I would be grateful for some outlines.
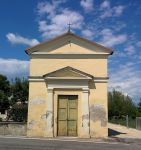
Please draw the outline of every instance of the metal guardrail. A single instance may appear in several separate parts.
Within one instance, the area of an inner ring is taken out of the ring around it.
[[[137,130],[141,130],[141,117],[136,117],[136,128]]]

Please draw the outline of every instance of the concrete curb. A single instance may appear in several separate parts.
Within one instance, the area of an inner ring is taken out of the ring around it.
[[[11,138],[20,139],[35,140],[41,140],[56,141],[67,141],[74,142],[72,141],[77,142],[87,142],[102,143],[112,143],[110,144],[114,143],[112,144],[117,143],[121,143],[130,144],[134,143],[141,144],[141,139],[133,138],[125,138],[111,137],[103,139],[96,138],[84,139],[86,138],[81,139],[83,138],[71,137],[64,137],[48,138],[41,138],[43,137],[32,138],[24,136],[17,136],[5,135],[7,136],[0,135],[0,138]]]
[[[117,137],[114,137],[106,139],[107,141],[112,142],[117,142],[130,144],[131,143],[136,143],[141,144],[141,137],[140,139],[138,138],[121,138]]]

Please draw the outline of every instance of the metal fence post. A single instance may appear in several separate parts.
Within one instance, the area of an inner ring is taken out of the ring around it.
[[[141,130],[141,117],[136,117],[136,128],[137,130]]]
[[[127,114],[126,116],[126,125],[128,129],[129,127],[129,118]]]

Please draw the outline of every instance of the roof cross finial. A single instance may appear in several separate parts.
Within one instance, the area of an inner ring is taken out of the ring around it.
[[[71,30],[71,25],[72,25],[69,21],[68,26],[68,32],[72,31]]]

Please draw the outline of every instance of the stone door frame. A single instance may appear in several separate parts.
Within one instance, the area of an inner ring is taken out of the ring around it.
[[[46,136],[49,137],[56,137],[57,135],[57,105],[58,95],[78,95],[78,111],[80,107],[81,112],[80,110],[78,113],[78,137],[90,138],[90,127],[89,108],[89,92],[88,81],[90,80],[71,80],[73,81],[68,80],[62,81],[64,80],[55,80],[57,81],[52,80],[47,82],[48,87],[47,92],[48,90],[47,108],[48,112],[50,113],[50,117],[47,118],[47,131]]]

